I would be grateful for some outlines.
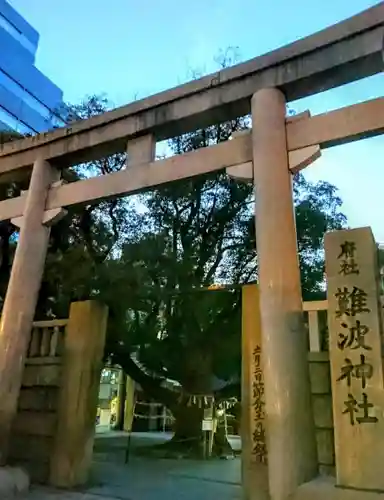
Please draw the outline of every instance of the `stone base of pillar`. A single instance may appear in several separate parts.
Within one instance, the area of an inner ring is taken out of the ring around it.
[[[378,492],[349,489],[340,488],[335,486],[335,478],[325,477],[320,477],[312,481],[304,484],[300,486],[294,495],[291,496],[292,500],[363,500],[384,500],[384,492]]]
[[[261,464],[256,464],[252,463],[247,466],[243,463],[243,479],[242,483],[243,489],[244,500],[270,500],[269,489],[268,470],[267,465]]]
[[[30,483],[29,478],[25,471],[19,468],[7,467],[0,467],[0,498],[9,500],[24,495],[28,492]]]

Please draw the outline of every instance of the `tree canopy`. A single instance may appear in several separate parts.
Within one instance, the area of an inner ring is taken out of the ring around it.
[[[185,393],[209,393],[225,385],[222,381],[238,381],[240,370],[241,342],[241,284],[257,281],[257,252],[255,236],[253,183],[236,182],[222,171],[176,182],[129,198],[104,201],[96,205],[70,207],[69,215],[52,228],[50,243],[36,317],[66,316],[71,301],[95,297],[105,302],[110,310],[107,337],[106,356],[122,366],[127,373],[140,383],[150,396],[166,404],[176,415],[182,405],[173,393],[162,386],[162,381],[167,378],[177,381]],[[324,275],[323,238],[326,231],[343,227],[346,222],[336,188],[325,182],[311,183],[298,173],[293,184],[303,295],[304,300],[319,299],[324,295]],[[169,142],[169,152],[176,155],[227,140],[234,132],[247,128],[250,121],[245,117],[177,137]],[[88,176],[102,175],[121,169],[125,163],[125,155],[120,154],[64,171],[63,176],[69,182]],[[0,293],[3,298],[8,278],[17,233],[10,222],[0,223]],[[107,110],[108,100],[98,97],[91,97],[72,109],[75,119],[87,118]],[[2,186],[0,195],[4,198],[17,194],[25,185],[14,183],[10,186]],[[220,291],[206,290],[212,284],[231,285]]]
[[[102,298],[110,306],[111,318],[107,349],[119,359],[129,351],[151,373],[177,380],[185,386],[190,385],[190,377],[184,372],[192,353],[199,357],[198,351],[204,346],[204,362],[210,365],[209,371],[219,377],[230,378],[230,363],[223,363],[224,352],[238,355],[239,322],[240,294],[237,288],[224,292],[200,291],[210,285],[220,283],[235,285],[257,280],[257,253],[255,241],[253,183],[238,182],[228,178],[224,171],[195,178],[176,182],[131,198],[107,201],[94,205],[72,207],[68,216],[53,227],[45,274],[39,302],[39,315],[65,315],[70,301],[96,296]],[[323,294],[324,265],[322,247],[325,231],[342,227],[346,221],[340,210],[341,202],[335,187],[325,182],[309,183],[301,174],[294,178],[294,193],[303,294],[304,300],[315,299]],[[247,128],[249,120],[245,117],[176,138],[169,142],[170,154],[179,154],[227,140],[236,131]],[[80,165],[63,173],[69,182],[86,176],[101,175],[121,169],[125,162],[125,155],[115,155],[93,163]],[[92,96],[72,109],[72,116],[81,119],[105,112],[109,102],[103,97]],[[11,259],[7,252],[11,251],[15,228],[6,221],[1,236],[2,247],[3,282],[7,281]],[[21,186],[13,185],[13,192],[4,187],[3,197],[13,195]]]
[[[238,286],[226,291],[201,291],[214,283],[236,285],[257,280],[257,252],[255,241],[253,183],[240,183],[228,178],[224,171],[197,178],[180,181],[142,195],[139,199],[142,209],[142,223],[146,229],[134,243],[126,240],[121,255],[122,266],[115,288],[123,290],[126,283],[131,283],[130,289],[141,303],[139,310],[129,308],[130,314],[125,319],[126,329],[119,327],[109,335],[109,349],[122,365],[127,352],[134,352],[148,373],[177,380],[189,392],[210,391],[215,378],[228,379],[240,372],[240,295]],[[341,201],[334,186],[324,182],[314,184],[307,182],[302,175],[297,175],[294,182],[294,190],[300,263],[302,276],[303,296],[305,300],[317,299],[324,296],[324,264],[322,248],[324,232],[339,228],[345,224],[345,217],[340,211]],[[235,131],[245,127],[247,122],[243,119],[207,129],[175,139],[170,144],[174,154],[178,154],[225,140]]]

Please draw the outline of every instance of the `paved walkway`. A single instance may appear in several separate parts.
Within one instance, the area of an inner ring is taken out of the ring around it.
[[[83,492],[66,493],[47,489],[36,489],[27,496],[27,500],[100,500],[100,497],[106,500],[212,500],[216,498],[223,500],[241,500],[241,487],[238,482],[240,471],[240,460],[203,462],[167,460],[147,460],[134,458],[128,465],[97,462],[94,466],[91,485]]]
[[[95,460],[91,476],[90,484],[85,491],[68,493],[39,488],[31,491],[25,500],[197,500],[242,500],[240,481],[241,459],[200,461],[139,458],[133,454],[128,464],[124,465],[124,451],[126,440],[124,435],[113,434],[102,438],[98,438],[96,445]],[[132,447],[148,444],[152,437],[148,434],[144,436],[136,435]],[[152,435],[153,440],[164,440],[164,436]]]

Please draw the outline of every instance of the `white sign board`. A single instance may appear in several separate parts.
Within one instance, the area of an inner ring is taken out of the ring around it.
[[[206,419],[202,421],[202,430],[205,431],[213,431],[213,420],[206,420]]]

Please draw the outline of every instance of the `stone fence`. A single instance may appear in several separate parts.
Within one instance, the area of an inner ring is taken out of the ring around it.
[[[68,319],[35,322],[32,329],[19,399],[18,412],[13,425],[10,450],[10,463],[23,466],[29,473],[33,481],[64,487],[78,486],[86,482],[91,461],[100,374],[105,337],[107,310],[94,301],[72,303]],[[304,311],[308,316],[310,373],[317,441],[319,467],[322,474],[334,474],[335,466],[334,439],[329,355],[326,350],[326,321],[327,301],[304,302]]]
[[[107,316],[107,309],[94,301],[71,303],[69,319],[35,322],[31,334],[19,397],[17,414],[13,424],[10,442],[9,464],[25,467],[33,482],[46,483],[61,487],[71,487],[83,484],[87,481],[92,455],[98,392],[104,347]]]
[[[57,427],[59,396],[62,378],[63,353],[66,331],[69,320],[54,320],[34,323],[27,355],[19,398],[18,411],[12,430],[10,450],[10,460],[26,468],[34,481],[48,482],[50,473],[50,459],[54,451],[54,439]]]
[[[310,368],[310,376],[313,408],[316,431],[317,446],[319,469],[320,473],[324,475],[335,475],[335,453],[331,379],[328,346],[327,311],[329,303],[325,300],[323,301],[304,302],[303,307],[304,311],[307,316],[307,320],[309,339],[309,352],[308,357]]]

